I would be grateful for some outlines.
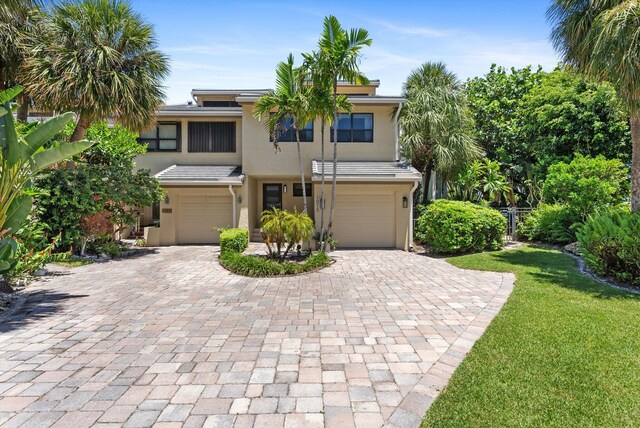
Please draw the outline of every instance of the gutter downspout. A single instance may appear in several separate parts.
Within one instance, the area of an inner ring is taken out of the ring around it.
[[[237,210],[237,200],[236,195],[233,189],[233,185],[229,184],[229,190],[232,195],[232,200],[233,198],[232,205],[232,210],[233,216],[232,223],[232,227],[234,228],[238,227],[236,226],[237,220],[236,216]]]
[[[414,217],[414,199],[413,195],[419,184],[419,181],[415,181],[413,186],[411,189],[409,199],[410,201],[409,206],[410,212],[409,223],[410,221],[409,228],[409,243],[408,245],[409,251],[413,251],[413,247]]]
[[[399,122],[398,124],[399,115],[401,111],[403,106],[402,100],[399,104],[399,105],[394,118],[395,126],[395,161],[399,161]]]

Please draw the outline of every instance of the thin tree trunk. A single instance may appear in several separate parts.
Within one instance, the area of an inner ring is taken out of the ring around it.
[[[334,134],[333,159],[332,186],[331,197],[331,204],[327,230],[327,239],[329,238],[333,224],[333,219],[334,215],[336,191],[337,179],[337,155],[338,133],[338,123],[337,100],[337,78],[334,78],[333,87],[333,112],[334,116],[333,125],[334,129],[333,136]],[[326,240],[324,245],[326,249]]]
[[[29,106],[29,97],[25,94],[24,90],[19,96],[19,106],[17,110],[17,120],[23,122],[27,122],[28,118]]]
[[[324,252],[324,240],[325,232],[324,228],[325,206],[325,142],[325,120],[323,116],[321,123],[321,197],[320,202],[321,206],[320,221],[320,249]]]
[[[308,214],[306,189],[305,185],[304,168],[301,155],[301,149],[299,131],[299,124],[295,118],[294,123],[296,138],[297,147],[297,151],[301,180],[303,196],[303,209],[305,214]]]
[[[632,154],[631,181],[631,208],[632,212],[640,212],[640,112],[636,112],[631,117]]]

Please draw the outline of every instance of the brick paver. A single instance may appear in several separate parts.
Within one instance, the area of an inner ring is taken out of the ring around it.
[[[221,268],[211,247],[168,247],[137,258],[65,269],[34,284],[23,308],[0,325],[0,426],[44,427],[53,426],[81,427],[94,425],[135,427],[152,426],[359,427],[414,427],[507,298],[513,286],[512,274],[463,271],[443,261],[398,251],[364,250],[334,252],[335,265],[314,274],[274,279],[254,279],[235,276]]]

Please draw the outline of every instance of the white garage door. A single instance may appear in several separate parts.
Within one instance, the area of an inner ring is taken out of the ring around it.
[[[390,248],[395,247],[395,215],[394,194],[339,194],[336,198],[336,206],[334,216],[333,236],[338,242],[338,247],[367,247]]]
[[[180,244],[192,244],[219,243],[219,232],[212,231],[212,227],[232,227],[232,201],[230,196],[188,195],[182,195],[180,199],[177,233],[177,242]]]

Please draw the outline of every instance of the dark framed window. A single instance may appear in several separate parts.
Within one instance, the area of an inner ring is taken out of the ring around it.
[[[296,142],[296,137],[295,132],[293,128],[293,122],[290,117],[286,117],[283,125],[285,130],[279,133],[277,138],[279,142]],[[313,129],[314,131],[313,121],[309,121],[304,127],[299,129],[300,141],[303,142],[313,142]],[[273,136],[270,136],[270,141],[273,141]]]
[[[152,205],[152,221],[159,221],[160,219],[160,201],[156,202]]]
[[[231,153],[236,151],[236,122],[188,122],[188,152],[195,152]]]
[[[296,197],[303,197],[302,184],[303,183],[294,183],[293,186],[293,196]],[[312,187],[311,183],[305,183],[306,194],[307,198],[312,196]]]
[[[202,102],[202,106],[205,107],[240,107],[240,104],[235,101],[231,101],[211,100],[206,100]]]
[[[181,122],[158,122],[155,127],[140,133],[138,140],[139,144],[147,144],[147,150],[152,152],[163,151],[179,151],[181,144]]]
[[[365,142],[373,142],[373,113],[353,113],[351,114],[339,114],[338,119],[338,142],[352,142],[356,143]],[[331,142],[334,141],[333,125],[331,128]]]

